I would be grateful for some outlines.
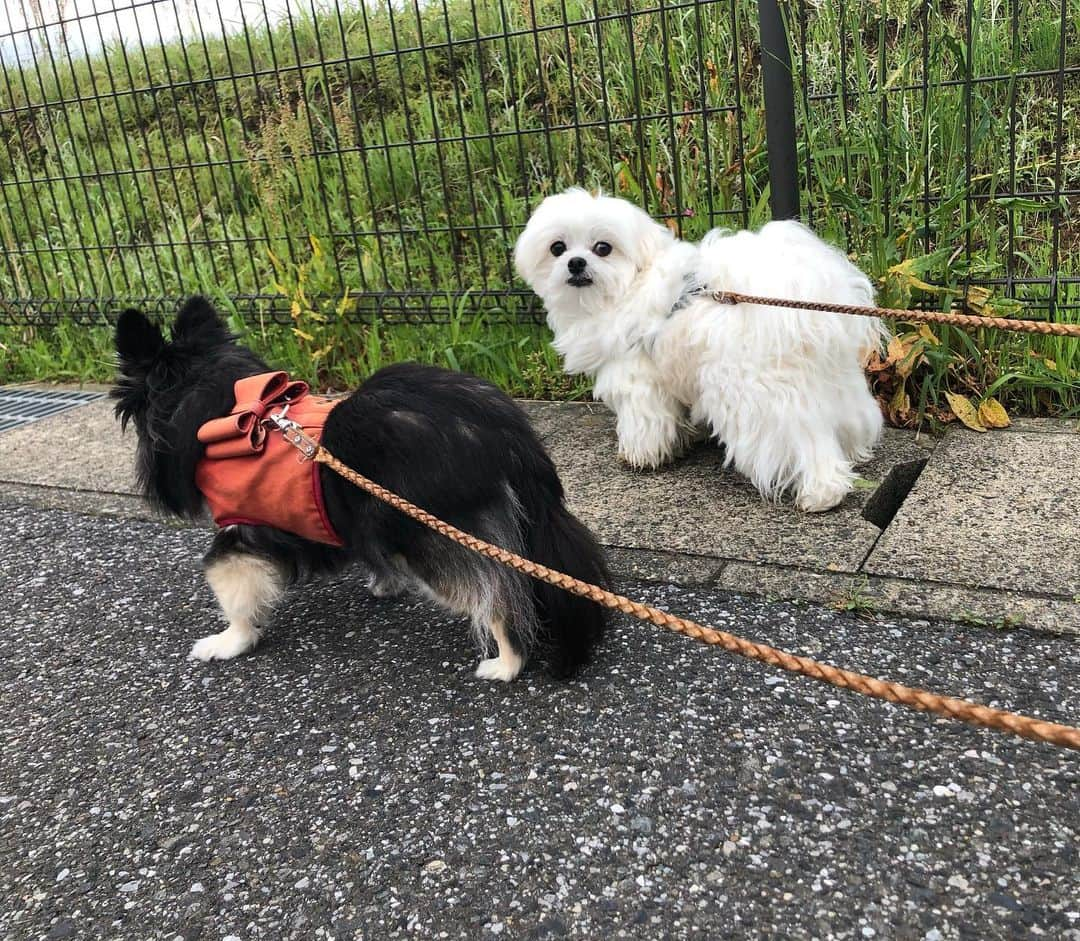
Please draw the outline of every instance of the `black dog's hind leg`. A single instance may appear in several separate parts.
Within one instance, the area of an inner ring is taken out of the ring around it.
[[[188,657],[196,660],[231,659],[253,648],[260,638],[261,628],[284,593],[287,582],[287,567],[272,558],[272,554],[253,553],[234,529],[228,528],[218,533],[211,548],[204,558],[204,569],[207,580],[217,598],[228,626],[224,631],[204,637],[195,643]]]
[[[365,570],[367,590],[376,598],[388,598],[400,596],[410,589],[413,583],[406,571],[404,562],[400,557],[390,558],[381,555],[377,556],[363,556],[361,566]]]

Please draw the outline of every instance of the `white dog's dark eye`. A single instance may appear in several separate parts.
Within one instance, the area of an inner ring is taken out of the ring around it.
[[[600,257],[604,257],[610,254],[612,250],[612,246],[608,243],[603,241],[598,241],[593,247],[593,253]]]
[[[555,241],[550,247],[551,253],[556,257],[561,256],[566,250],[566,246],[564,242],[560,241]]]

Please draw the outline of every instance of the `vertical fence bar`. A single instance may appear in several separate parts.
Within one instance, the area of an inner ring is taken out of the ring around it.
[[[883,162],[882,173],[882,215],[885,231],[891,231],[891,208],[889,142],[890,142],[886,57],[887,39],[886,24],[888,20],[888,0],[881,0],[881,17],[878,27],[878,64],[876,80],[877,90],[880,100],[879,106],[880,122],[880,158]]]
[[[125,290],[131,291],[132,283],[127,269],[125,255],[129,253],[134,256],[144,295],[148,290],[148,284],[140,256],[134,245],[135,227],[131,213],[123,196],[123,180],[113,147],[113,142],[109,139],[106,149],[119,196],[121,221],[127,223],[127,239],[121,240],[120,231],[114,219],[106,186],[99,183],[101,203],[109,223],[115,245],[119,268]],[[93,69],[87,71],[93,100],[97,115],[103,126],[108,126],[105,111],[102,103],[113,90],[111,72],[106,68],[108,76],[104,89],[99,88]],[[76,63],[71,51],[71,42],[62,41],[61,46],[74,87],[77,83]],[[93,146],[87,146],[95,176],[100,180],[111,172],[98,160]],[[49,56],[54,76],[58,83],[60,74],[50,46]],[[83,128],[90,138],[87,110],[80,106]],[[76,20],[82,44],[87,45],[82,18]],[[134,174],[131,183],[138,192],[139,182]],[[120,135],[126,143],[127,135]],[[117,104],[117,114],[121,113]],[[108,62],[107,54],[104,59]]]
[[[573,117],[574,140],[575,144],[574,171],[574,182],[578,185],[583,185],[585,181],[585,174],[581,119],[576,88],[574,69],[574,56],[569,25],[571,17],[568,11],[566,0],[561,0],[562,34],[563,32],[566,67],[569,90],[569,107]]]
[[[483,104],[485,135],[493,179],[497,179],[497,169],[499,165],[498,152],[489,94],[488,68],[484,56],[484,47],[476,5],[474,2],[470,7],[474,46],[477,59],[477,68],[480,79],[480,94]],[[502,253],[502,264],[506,285],[512,283],[514,277],[510,247],[512,239],[503,196],[501,192],[495,195],[494,202],[498,224],[498,231],[506,244],[506,249]],[[520,133],[517,137],[519,164],[522,180],[526,179]],[[520,130],[515,97],[513,112],[514,127]],[[493,52],[497,54],[497,48],[493,48]],[[447,6],[444,0],[444,13]]]
[[[227,76],[231,86],[236,108],[235,118],[239,127],[241,139],[241,148],[253,165],[258,159],[252,139],[244,120],[241,91],[236,74],[238,70],[234,60],[222,10],[222,0],[215,0],[215,7],[219,22],[222,26],[222,47],[226,62]],[[270,250],[271,238],[267,214],[262,201],[258,198],[256,183],[253,177],[254,171],[249,167],[248,172],[254,197],[252,202],[261,225],[262,235],[247,235],[250,230],[245,220],[244,225],[245,237],[250,238],[253,243],[263,243],[264,252]],[[250,40],[242,2],[238,7],[245,42],[250,48]],[[253,277],[258,271],[258,265],[251,260]],[[249,61],[254,66],[254,57],[249,49]],[[250,250],[254,260],[254,244]],[[267,261],[264,254],[260,260]],[[257,86],[252,80],[253,89]],[[223,129],[223,141],[225,137]]]
[[[182,73],[174,74],[173,66],[167,52],[167,45],[163,42],[160,46],[166,85],[172,105],[172,115],[176,122],[177,134],[182,146],[184,162],[178,165],[173,161],[171,151],[167,157],[169,174],[176,200],[176,206],[182,209],[185,204],[179,188],[178,169],[185,169],[198,206],[212,206],[209,197],[204,195],[199,186],[194,159],[185,129],[185,124],[179,91],[187,88]],[[200,218],[211,277],[215,283],[220,283],[220,275],[210,241],[211,235],[200,211]],[[178,11],[173,7],[174,20],[179,41],[177,45],[185,62],[187,81],[191,80],[190,65],[183,37]],[[140,27],[137,31],[139,44],[147,77],[153,74]],[[199,273],[201,267],[199,254],[195,252],[189,228],[186,241],[194,270]],[[158,37],[164,36],[156,5],[152,5],[150,9],[153,17],[155,32]],[[161,127],[163,139],[167,140],[168,129],[162,120]],[[154,109],[161,121],[160,108]]]
[[[551,120],[548,103],[548,94],[545,84],[545,72],[544,59],[541,49],[535,0],[528,0],[527,5],[531,38],[535,59],[537,90],[539,95],[544,128],[543,137],[547,159],[548,179],[550,183],[556,179],[556,165],[552,143]]]
[[[193,4],[191,8],[198,36],[192,38],[192,47],[196,42],[200,43],[207,74],[210,78],[209,91],[214,103],[223,150],[225,167],[232,191],[230,205],[239,197],[239,182],[231,151],[228,126],[218,85],[223,84],[215,74],[213,63],[202,18],[197,4]],[[250,278],[254,279],[258,270],[253,247],[253,239],[248,223],[247,212],[240,212],[241,230],[250,268]],[[239,293],[241,280],[234,253],[235,240],[223,230],[224,246],[227,250],[232,278],[232,291]],[[217,181],[214,167],[210,167],[209,171],[213,184],[213,190],[221,219],[226,217],[226,204],[222,199],[222,188]],[[204,122],[201,135],[205,162],[209,164],[213,162],[212,134],[207,134]],[[195,78],[191,66],[191,59],[186,60],[189,78]],[[209,251],[213,251],[213,246],[208,246]]]
[[[335,230],[321,159],[324,148],[322,144],[323,135],[316,125],[306,72],[311,66],[304,62],[303,54],[298,41],[296,25],[290,4],[285,3],[283,8],[288,25],[297,78],[296,91],[303,108],[310,141],[310,158],[315,175],[315,187],[322,205],[325,224],[324,238],[334,252],[334,241],[333,234]],[[344,295],[346,287],[341,266],[335,263],[333,267],[339,292]],[[305,155],[293,154],[299,176],[301,163]],[[309,238],[318,233],[308,232]],[[329,105],[329,90],[327,90],[327,101]],[[268,10],[263,2],[264,13]],[[266,13],[269,30],[269,15]]]
[[[140,181],[135,170],[137,164],[131,142],[131,135],[122,134],[129,167],[132,172],[132,184],[138,199],[142,225],[150,218]],[[118,85],[110,63],[110,59],[107,54],[103,59],[107,80],[107,84],[112,96],[117,115],[120,115],[120,103],[116,93]],[[166,279],[156,246],[151,246],[150,250],[158,280],[159,289]],[[128,215],[129,234],[133,252],[138,259],[137,235],[136,224]],[[101,23],[101,18],[96,18],[97,38],[103,48],[107,48]],[[86,45],[85,33],[81,18],[78,22],[83,45]],[[114,157],[112,162],[118,185],[120,185],[119,169]],[[143,280],[143,291],[146,296],[149,292],[144,273]],[[156,177],[151,173],[151,184],[156,186]],[[126,51],[121,43],[120,50],[126,59]],[[71,64],[70,46],[68,47],[68,59]],[[133,102],[134,107],[138,109],[137,97]],[[71,74],[75,75],[74,65]],[[109,150],[112,156],[111,143]],[[104,115],[102,119],[104,125]]]
[[[794,86],[788,41],[785,26],[777,0],[759,0],[758,8],[762,51],[762,70],[766,120],[766,133],[770,189],[770,207],[774,219],[798,218],[799,214],[799,196],[794,104]]]
[[[360,122],[355,90],[352,96],[357,122],[361,153],[364,159],[365,177],[373,219],[373,228],[378,231],[376,196],[372,183],[372,175],[366,156],[369,149],[381,150],[387,170],[387,179],[394,208],[396,228],[391,230],[391,234],[396,237],[406,282],[412,283],[414,275],[410,262],[409,247],[405,238],[399,183],[393,166],[386,112],[381,96],[374,96],[380,131],[379,144],[374,145],[365,141]],[[379,82],[376,61],[373,54],[372,30],[366,5],[362,3],[359,7],[370,68],[370,80],[372,87],[378,88]],[[390,278],[384,263],[384,286],[388,291],[391,287]]]
[[[972,139],[973,105],[973,66],[975,21],[974,0],[967,0],[965,15],[965,54],[963,96],[965,118],[964,127],[965,174],[963,219],[964,231],[964,297],[968,297],[970,285],[973,239],[972,225],[973,217],[972,182],[972,164],[973,160]]]
[[[930,28],[932,8],[932,0],[926,0],[922,9],[921,89],[922,117],[921,128],[922,136],[921,141],[923,148],[922,158],[923,168],[922,192],[923,206],[923,250],[925,254],[930,254],[933,246],[931,218],[931,167],[930,162],[932,142],[931,138],[932,132],[929,119],[929,110]]]
[[[709,229],[713,227],[715,216],[715,206],[709,125],[709,99],[706,92],[704,43],[702,33],[702,6],[700,2],[694,2],[694,22],[695,46],[699,62],[697,71],[699,104],[702,128],[701,132],[702,150],[706,184]],[[605,99],[605,117],[609,119],[607,112]],[[609,149],[610,151],[610,130],[608,130]],[[745,193],[742,199],[745,203]],[[599,35],[599,23],[597,29]]]
[[[741,94],[741,75],[740,64],[742,52],[741,35],[739,28],[739,18],[735,0],[730,0],[730,18],[732,41],[732,70],[734,82],[736,130],[736,154],[739,168],[741,192],[741,217],[743,228],[749,228],[749,208],[746,161],[746,150],[744,138],[743,108]]]
[[[615,172],[615,167],[617,162],[611,130],[612,121],[606,81],[601,80],[600,86],[603,122],[609,164],[608,168],[612,192],[617,191],[618,185]],[[604,44],[604,36],[600,14],[598,0],[592,0],[593,21],[597,50],[599,71],[601,75],[605,75]],[[702,93],[702,107],[705,107],[704,91]],[[699,56],[704,62],[704,56],[700,54],[700,38],[699,40]]]
[[[672,83],[670,71],[671,57],[671,49],[665,0],[660,0],[659,9],[664,67],[663,71],[667,116],[668,139],[670,150],[670,169],[675,202],[676,226],[679,237],[683,237],[683,207],[681,174],[679,167],[679,157],[675,126],[674,109],[672,94]]]
[[[428,271],[432,283],[437,283],[438,270],[431,241],[426,202],[421,195],[424,191],[419,168],[419,160],[416,141],[418,137],[414,126],[410,104],[410,95],[403,64],[402,44],[399,38],[398,25],[392,4],[387,4],[385,9],[394,55],[394,62],[401,96],[403,117],[414,186],[418,197],[417,201],[424,244],[428,261]],[[397,205],[403,251],[408,253],[409,247],[405,237],[406,233],[401,213],[402,206]],[[389,145],[385,151],[388,162],[393,158]],[[456,279],[460,283],[460,272],[455,267]],[[367,31],[368,43],[371,49],[371,33]],[[362,4],[361,9],[366,11],[366,6]]]
[[[1061,0],[1061,8],[1056,87],[1057,96],[1054,147],[1055,151],[1052,223],[1052,250],[1050,272],[1049,310],[1048,315],[1051,322],[1058,319],[1060,250],[1061,240],[1063,183],[1064,119],[1066,50],[1066,38],[1068,22],[1068,0]]]
[[[447,170],[440,119],[433,90],[432,75],[423,28],[423,19],[419,0],[413,0],[417,38],[426,89],[426,94],[431,121],[431,134],[435,143],[426,145],[434,147],[436,163],[446,209],[446,226],[448,233],[449,251],[459,292],[466,290],[459,257],[458,230],[454,216],[452,195],[448,182]],[[453,67],[452,45],[448,38],[447,48],[450,52],[451,71]],[[425,235],[430,243],[431,235],[430,229]],[[467,141],[463,141],[463,148],[467,149]]]
[[[1017,191],[1017,159],[1016,150],[1017,128],[1017,94],[1019,81],[1014,74],[1009,82],[1009,195],[1014,196]],[[1009,297],[1015,297],[1015,288],[1014,281],[1016,265],[1016,215],[1014,205],[1010,203],[1007,212],[1007,227],[1006,292]],[[1020,35],[1019,28],[1020,0],[1014,0],[1010,26],[1010,63],[1015,72],[1019,62],[1020,48]]]
[[[489,286],[489,276],[484,245],[484,236],[481,227],[481,212],[474,177],[474,172],[470,150],[470,138],[458,75],[458,66],[454,51],[454,37],[453,28],[446,0],[442,0],[442,9],[450,71],[452,78],[457,121],[457,132],[460,137],[466,184],[472,216],[474,244],[482,287],[486,290]],[[451,205],[448,194],[448,215],[452,216]],[[459,246],[455,243],[452,250],[457,251]],[[428,68],[425,56],[425,71]]]
[[[807,222],[812,228],[814,224],[813,177],[813,164],[810,131],[810,100],[809,96],[810,74],[809,69],[807,17],[807,0],[798,0],[801,67],[800,85],[802,94],[803,114],[803,139],[805,151],[805,186],[808,200],[807,213]]]
[[[849,111],[848,78],[847,19],[847,5],[845,0],[839,0],[837,33],[840,59],[839,82],[840,131],[843,156],[844,180],[852,180],[849,142],[849,130],[848,119]],[[846,205],[843,213],[845,226],[846,244],[850,249],[852,242],[851,210]]]
[[[353,63],[363,58],[351,55],[349,35],[346,31],[340,3],[334,2],[333,7],[345,70],[345,81],[344,92],[353,121],[352,138],[349,142],[350,148],[358,152],[366,199],[382,282],[378,287],[382,291],[390,290],[390,278],[386,255],[386,249],[375,192],[373,188],[367,147],[364,138],[364,123],[357,101],[359,95],[357,77],[353,73]],[[358,266],[363,273],[363,255],[358,253]],[[391,176],[391,190],[396,191]],[[372,68],[374,75],[374,61],[369,58]],[[362,276],[361,283],[368,288]],[[362,198],[359,205],[363,208]]]
[[[625,0],[625,15],[626,37],[632,84],[633,106],[633,128],[638,154],[637,167],[639,174],[642,207],[648,209],[648,194],[651,188],[648,178],[647,158],[642,117],[641,90],[634,30],[634,12],[631,0]]]

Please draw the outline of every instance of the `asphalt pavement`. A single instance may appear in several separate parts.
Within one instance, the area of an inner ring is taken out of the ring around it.
[[[617,620],[598,659],[577,681],[561,685],[532,670],[510,685],[477,681],[466,626],[418,599],[374,600],[347,576],[290,595],[260,648],[241,659],[208,665],[184,659],[193,640],[220,627],[197,561],[211,537],[208,531],[0,503],[0,936],[7,939],[546,938],[1080,938],[1080,755],[888,706],[754,664],[636,622]],[[772,603],[710,589],[623,583],[628,593],[700,621],[858,670],[1065,722],[1080,720],[1078,639],[900,619],[864,619],[808,604]]]

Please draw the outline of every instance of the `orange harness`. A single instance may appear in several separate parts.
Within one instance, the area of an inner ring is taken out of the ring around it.
[[[271,526],[313,541],[340,547],[344,544],[331,525],[323,500],[319,464],[299,461],[295,449],[278,434],[267,434],[272,408],[303,428],[304,433],[318,443],[328,414],[340,401],[309,394],[307,383],[290,380],[286,372],[270,372],[237,380],[234,386],[235,403],[229,415],[205,423],[198,431],[198,440],[206,446],[205,454],[196,467],[196,485],[207,501],[217,526],[239,524]]]

